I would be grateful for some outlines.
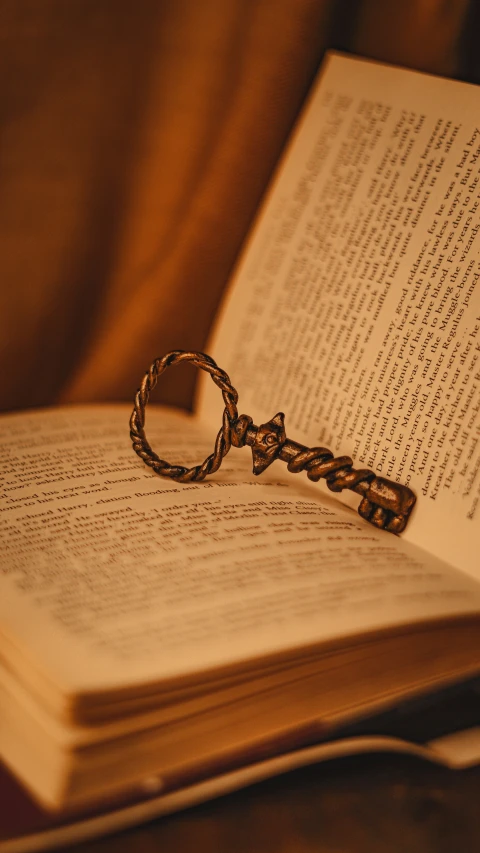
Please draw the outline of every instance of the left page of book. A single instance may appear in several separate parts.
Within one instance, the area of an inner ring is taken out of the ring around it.
[[[1,417],[0,421],[1,466],[0,471],[0,616],[2,661],[57,713],[65,713],[65,696],[196,674],[203,670],[339,637],[445,615],[480,611],[480,588],[462,575],[390,535],[375,530],[328,497],[313,501],[308,486],[252,477],[248,450],[231,452],[219,473],[205,483],[182,485],[156,476],[133,453],[128,430],[128,406],[68,407]],[[213,448],[213,437],[199,430],[190,416],[152,407],[147,414],[147,433],[154,448],[167,460],[190,465],[200,462]]]

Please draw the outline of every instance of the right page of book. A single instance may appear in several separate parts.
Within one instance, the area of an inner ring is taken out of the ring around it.
[[[209,351],[230,376],[240,395],[240,409],[260,424],[284,410],[288,437],[311,446],[327,446],[336,454],[351,454],[356,468],[371,468],[377,473],[410,486],[417,494],[418,504],[403,536],[480,579],[480,129],[480,87],[334,54],[328,58],[284,158],[227,295]],[[203,381],[199,396],[199,416],[213,423],[218,416],[218,389]]]

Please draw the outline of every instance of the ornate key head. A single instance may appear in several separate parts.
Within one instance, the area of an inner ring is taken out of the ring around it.
[[[273,419],[257,428],[254,442],[251,446],[253,461],[253,473],[257,475],[261,474],[278,456],[286,440],[286,436],[284,422],[284,414],[280,412],[275,415]]]

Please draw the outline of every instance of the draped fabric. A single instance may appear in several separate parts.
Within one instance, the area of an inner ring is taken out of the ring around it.
[[[469,65],[468,43],[476,55],[476,38],[468,40],[473,13],[466,0],[405,0],[398,4],[372,0],[115,0],[0,0],[0,408],[5,409],[67,401],[130,400],[148,363],[171,348],[203,349],[219,300],[277,160],[327,46],[432,72],[458,76]],[[189,407],[195,373],[165,375],[157,399]]]

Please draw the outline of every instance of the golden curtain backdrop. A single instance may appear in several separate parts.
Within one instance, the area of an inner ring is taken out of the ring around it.
[[[275,164],[326,48],[331,46],[433,72],[455,75],[459,70],[461,38],[468,9],[468,0],[405,0],[397,5],[378,0],[145,0],[68,0],[0,0],[1,131],[0,138],[0,407],[4,409],[66,401],[130,399],[151,359],[173,348],[203,348],[221,295]],[[167,375],[159,390],[163,401],[189,406],[195,377],[193,371],[183,376]]]

